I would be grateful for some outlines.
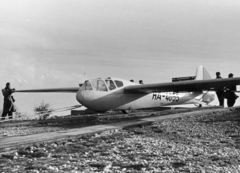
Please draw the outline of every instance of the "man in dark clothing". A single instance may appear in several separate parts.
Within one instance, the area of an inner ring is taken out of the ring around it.
[[[226,93],[227,95],[227,103],[228,107],[233,107],[235,103],[235,102],[238,97],[235,93],[234,91],[236,91],[236,86],[229,86],[227,89]],[[231,73],[227,76],[230,78],[234,77],[233,76],[233,74]]]
[[[4,120],[8,113],[9,119],[10,119],[14,118],[12,116],[12,112],[15,112],[16,110],[16,108],[13,102],[15,102],[15,101],[12,95],[11,94],[13,93],[14,89],[11,89],[10,83],[7,83],[5,88],[3,90],[2,88],[2,93],[4,97],[3,111],[1,120]]]
[[[220,88],[222,89],[217,90],[216,92],[219,102],[219,106],[225,107],[224,106],[224,89]],[[216,79],[221,79],[221,75],[220,72],[216,72]]]

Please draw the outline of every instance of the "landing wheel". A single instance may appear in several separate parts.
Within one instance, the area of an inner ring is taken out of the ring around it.
[[[201,108],[202,106],[202,104],[198,104],[200,105],[197,107]]]
[[[123,115],[124,114],[128,114],[132,112],[132,110],[128,109],[130,110],[122,110]]]

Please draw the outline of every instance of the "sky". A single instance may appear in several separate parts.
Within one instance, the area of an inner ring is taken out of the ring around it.
[[[229,73],[233,73],[235,77],[239,77],[240,51],[240,1],[234,0],[230,1],[220,0],[167,0],[113,0],[36,0],[2,0],[0,8],[0,86],[5,87],[6,82],[11,82],[12,87],[19,89],[51,88],[60,87],[75,87],[87,78],[107,77],[111,76],[126,79],[142,80],[146,83],[170,82],[172,77],[187,76],[194,76],[198,65],[203,65],[214,79],[216,71],[220,71],[223,77],[227,77]],[[38,105],[43,100],[54,108],[66,107],[78,104],[74,94],[24,94],[14,93],[19,111],[24,112],[31,112],[34,106]],[[0,105],[4,104],[1,98]],[[239,100],[236,105],[240,105]]]

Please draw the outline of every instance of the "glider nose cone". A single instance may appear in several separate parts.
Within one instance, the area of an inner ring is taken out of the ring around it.
[[[79,90],[76,96],[77,101],[82,104],[84,103],[84,97],[81,90]]]
[[[90,91],[83,90],[79,90],[76,96],[77,101],[83,105],[87,107],[91,106],[92,101],[93,99],[92,92]]]

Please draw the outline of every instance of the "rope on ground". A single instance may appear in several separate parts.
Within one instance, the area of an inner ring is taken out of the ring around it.
[[[61,108],[54,109],[50,110],[42,111],[38,111],[37,114],[46,113],[61,112],[65,111],[70,110],[76,109],[81,107],[83,105],[75,105],[73,106],[72,106]]]

